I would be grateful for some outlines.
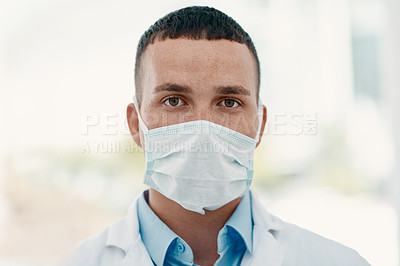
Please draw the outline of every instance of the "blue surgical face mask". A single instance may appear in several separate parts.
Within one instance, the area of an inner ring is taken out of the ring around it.
[[[144,146],[146,161],[146,168],[143,182],[153,188],[168,198],[178,203],[185,209],[203,214],[208,210],[214,210],[245,194],[249,189],[253,176],[253,159],[255,147],[258,141],[261,127],[262,105],[259,101],[258,111],[260,120],[256,140],[233,130],[205,120],[192,121],[148,130],[140,115],[136,99],[134,99],[139,121],[139,126],[144,136]]]

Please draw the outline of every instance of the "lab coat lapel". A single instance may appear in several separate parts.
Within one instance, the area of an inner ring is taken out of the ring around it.
[[[111,226],[109,230],[107,239],[106,246],[111,246],[119,248],[123,250],[126,254],[123,260],[121,261],[120,266],[135,266],[133,265],[142,266],[153,266],[152,261],[141,238],[139,231],[139,224],[137,212],[137,206],[138,198],[142,195],[140,195],[135,201],[129,208],[128,213],[126,217],[120,220]]]
[[[253,251],[251,255],[248,251],[243,258],[241,265],[248,266],[278,266],[282,265],[284,253],[283,247],[279,243],[275,238],[269,231],[262,227],[258,226],[254,226],[253,231]]]
[[[256,197],[255,193],[251,192],[252,198],[252,209],[254,226],[253,229],[253,253],[246,252],[242,260],[242,265],[250,266],[278,266],[282,265],[284,254],[284,247],[279,243],[274,234],[278,231],[284,229],[284,224],[282,221],[268,213]]]

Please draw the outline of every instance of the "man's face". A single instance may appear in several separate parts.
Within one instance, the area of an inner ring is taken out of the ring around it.
[[[246,45],[227,40],[192,40],[180,38],[181,39],[168,39],[164,41],[157,41],[146,48],[141,61],[141,83],[142,95],[140,113],[145,123],[149,129],[185,122],[197,120],[207,120],[234,130],[252,138],[256,136],[258,124],[257,115],[257,71],[255,61],[251,53]],[[139,144],[138,139],[134,137],[135,141]],[[130,116],[128,106],[128,121]],[[133,134],[132,126],[131,122],[130,127]]]

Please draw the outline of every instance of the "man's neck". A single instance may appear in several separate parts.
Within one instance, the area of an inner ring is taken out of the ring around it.
[[[194,256],[194,263],[202,265],[211,265],[217,260],[219,256],[217,252],[217,237],[219,232],[233,213],[241,200],[241,197],[230,202],[217,210],[211,211],[206,210],[204,215],[184,209],[184,208],[175,202],[169,199],[154,189],[150,188],[149,193],[149,198],[148,202],[150,207],[154,212],[166,225],[186,242],[192,249]]]

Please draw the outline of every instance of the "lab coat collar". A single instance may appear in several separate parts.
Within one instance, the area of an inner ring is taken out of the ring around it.
[[[148,253],[139,233],[139,224],[137,212],[137,205],[139,197],[143,195],[140,194],[136,199],[133,204],[129,207],[127,216],[110,226],[108,233],[106,242],[106,246],[113,246],[122,249],[125,253],[125,257],[122,261],[120,265],[153,265],[152,261]]]
[[[253,248],[254,246],[253,254],[246,252],[242,260],[241,264],[246,266],[251,265],[279,266],[282,265],[284,255],[284,248],[278,241],[276,237],[280,230],[284,230],[284,222],[267,212],[265,208],[258,199],[254,192],[251,190],[252,208],[254,225],[253,230]]]
[[[284,224],[281,220],[267,212],[253,191],[251,191],[252,209],[254,226],[253,231],[253,255],[246,251],[242,261],[242,265],[256,265],[277,266],[282,264],[284,253],[284,249],[275,237],[278,232],[284,228]],[[139,223],[137,213],[137,205],[138,199],[141,195],[140,194],[129,208],[127,216],[110,226],[107,237],[106,246],[113,246],[122,249],[126,255],[121,265],[153,265],[139,233]]]
[[[111,225],[108,231],[106,246],[114,246],[122,249],[126,254],[131,246],[137,242],[140,237],[139,230],[139,223],[137,213],[137,204],[138,200],[141,195],[139,195],[134,202],[128,209],[128,215]]]
[[[260,201],[255,193],[251,190],[250,189],[252,204],[252,210],[254,225],[260,226],[261,227],[268,231],[279,231],[283,229],[284,229],[284,222],[278,218],[272,215],[268,212],[267,211]]]

